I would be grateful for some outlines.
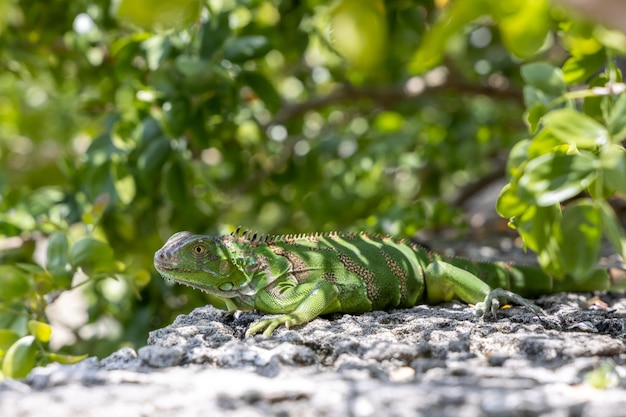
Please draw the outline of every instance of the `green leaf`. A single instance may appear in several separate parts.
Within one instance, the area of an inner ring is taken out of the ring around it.
[[[532,159],[548,153],[566,153],[569,149],[569,145],[565,144],[554,136],[550,130],[543,129],[533,138],[528,148],[528,159]]]
[[[116,200],[117,196],[111,171],[111,165],[108,161],[99,165],[92,165],[87,168],[84,176],[82,179],[83,183],[82,184],[90,198],[95,199],[104,193],[108,194],[113,202]]]
[[[26,198],[25,203],[28,207],[29,214],[38,215],[48,212],[53,207],[61,202],[64,198],[63,192],[57,187],[50,186],[48,187],[42,187],[31,192]]]
[[[552,235],[553,225],[557,220],[560,221],[560,210],[557,215],[554,211],[555,206],[541,207],[532,205],[527,207],[525,211],[520,215],[517,221],[517,228],[526,246],[536,252],[540,252],[547,244],[548,240]]]
[[[529,159],[528,154],[529,147],[531,144],[531,139],[523,139],[515,144],[509,153],[509,156],[507,162],[507,176],[509,179],[514,178],[518,178],[521,174],[527,160]]]
[[[170,161],[170,164],[166,166],[164,176],[165,190],[170,200],[178,207],[184,207],[190,203],[189,200],[190,198],[187,191],[187,182],[184,165],[178,161]]]
[[[151,280],[151,276],[150,272],[145,269],[141,269],[137,271],[136,271],[133,277],[135,283],[141,288],[146,286]]]
[[[81,355],[66,355],[55,353],[50,352],[45,355],[50,361],[57,362],[63,364],[74,364],[79,362],[87,358],[88,356],[87,354]]]
[[[567,270],[562,262],[558,244],[554,236],[547,237],[547,244],[537,252],[537,259],[539,264],[544,272],[559,281],[567,277]]]
[[[546,273],[556,277],[562,277],[565,273],[562,263],[558,244],[556,239],[560,232],[560,227],[561,213],[559,204],[545,207],[533,206],[528,206],[527,210],[518,218],[516,222],[518,231],[526,247],[529,248],[537,253],[540,264]]]
[[[165,131],[172,137],[180,137],[188,127],[192,112],[188,101],[184,99],[176,99],[169,102],[169,107],[163,113],[164,117],[163,119]]]
[[[135,25],[147,30],[154,29],[160,30],[181,29],[189,25],[199,18],[200,12],[201,1],[197,0],[121,0],[116,10],[117,18],[128,21]]]
[[[29,320],[28,325],[28,329],[30,334],[34,336],[38,341],[45,343],[49,342],[51,337],[52,332],[52,328],[49,324],[42,322],[34,320]]]
[[[607,96],[602,96],[592,95],[584,98],[582,108],[584,114],[596,120],[606,120],[605,113],[606,102],[608,98]],[[610,81],[605,73],[601,73],[597,76],[592,78],[587,86],[588,88],[599,87],[603,87]]]
[[[267,38],[259,35],[253,36],[245,36],[227,41],[224,51],[225,58],[234,63],[242,63],[249,60],[261,57],[271,50],[271,46]]]
[[[613,144],[606,152],[601,154],[600,161],[603,169],[602,173],[602,177],[604,181],[604,186],[608,189],[609,193],[618,192],[626,195],[626,150],[621,146]]]
[[[0,212],[0,223],[12,226],[13,230],[22,231],[27,231],[36,229],[37,223],[34,217],[29,213],[22,210],[17,211]]]
[[[595,177],[595,171],[599,162],[593,157],[586,154],[577,154],[571,155],[567,154],[547,153],[529,161],[518,183],[521,196],[531,198],[538,206],[550,206],[561,202],[566,199],[573,197],[585,189]]]
[[[537,105],[541,105],[547,108],[549,106],[550,106],[555,97],[547,95],[546,93],[537,88],[527,84],[523,86],[523,97],[525,105],[529,109],[528,112],[532,109]],[[530,117],[530,113],[529,115],[526,117]],[[529,122],[531,121],[529,118]]]
[[[529,126],[530,133],[533,133],[537,131],[542,117],[547,113],[548,109],[544,103],[540,102],[536,102],[536,103],[529,107],[529,108],[525,113],[525,119]]]
[[[258,72],[248,71],[244,71],[240,74],[240,78],[243,83],[248,85],[264,103],[268,110],[273,113],[280,109],[282,103],[280,95],[271,82],[262,74]]]
[[[121,37],[110,44],[110,52],[113,63],[113,68],[120,77],[134,75],[136,73],[132,67],[131,61],[140,53],[142,47],[142,43],[152,37],[152,35],[148,33],[136,33],[129,36]]]
[[[626,138],[626,94],[621,94],[610,108],[611,112],[609,120],[607,121],[609,130],[611,134],[614,143],[620,142]]]
[[[81,239],[72,246],[70,259],[71,263],[74,268],[82,268],[87,275],[99,272],[115,270],[116,266],[113,249],[106,243],[88,236]]]
[[[188,78],[195,79],[200,77],[204,77],[210,73],[210,65],[209,61],[201,59],[199,57],[187,55],[180,55],[175,59],[174,63],[177,70],[184,76]]]
[[[69,242],[66,234],[62,231],[57,231],[49,237],[46,250],[46,268],[50,273],[57,288],[66,288],[70,286],[73,273],[69,259]]]
[[[12,265],[0,265],[0,300],[6,301],[22,297],[26,295],[31,290],[30,276],[20,269]]]
[[[504,218],[511,218],[523,214],[528,208],[528,204],[519,197],[514,186],[512,184],[508,184],[503,187],[496,204],[496,210],[499,215]]]
[[[133,132],[133,138],[137,140],[142,145],[150,143],[151,140],[161,135],[162,134],[162,130],[159,124],[158,120],[151,116],[148,116],[143,119],[140,124],[138,124]]]
[[[20,338],[19,334],[9,329],[0,329],[0,359],[2,358],[9,347],[13,344]]]
[[[519,6],[513,13],[506,13],[499,16],[498,23],[504,45],[515,55],[522,58],[529,58],[535,55],[541,49],[545,42],[550,30],[549,4],[547,0],[526,0],[522,2],[518,2]],[[496,5],[502,5],[505,10],[511,7],[511,1],[507,2],[495,2]]]
[[[164,136],[160,136],[150,140],[145,149],[142,150],[137,161],[137,167],[139,171],[139,176],[144,184],[152,184],[158,176],[159,171],[167,160],[171,151],[171,147],[170,140]]]
[[[29,335],[21,338],[11,345],[5,355],[2,364],[2,372],[6,377],[18,379],[26,377],[35,365],[36,353],[35,336]]]
[[[605,201],[598,201],[597,203],[600,209],[602,220],[602,228],[612,246],[623,259],[626,259],[626,238],[624,235],[624,231],[612,207]]]
[[[571,84],[576,84],[584,82],[593,76],[605,63],[606,57],[604,50],[601,50],[596,53],[591,55],[572,56],[565,62],[562,68],[563,72],[563,77],[566,83]]]
[[[567,47],[567,51],[573,56],[582,56],[595,54],[602,49],[602,44],[599,42],[594,33],[598,25],[584,19],[577,18],[570,20],[566,23],[560,25],[562,41]]]
[[[19,262],[21,263],[16,263],[15,266],[19,268],[21,270],[32,276],[39,275],[45,275],[45,271],[40,265],[33,263]]]
[[[551,100],[560,96],[567,91],[567,86],[563,79],[563,74],[561,69],[546,63],[538,62],[540,63],[532,63],[523,65],[520,71],[522,77],[526,84],[544,93]]]
[[[561,233],[559,243],[563,263],[568,274],[576,280],[583,280],[594,270],[600,255],[602,232],[602,217],[599,208],[590,201],[583,200],[570,205],[563,210],[563,216],[561,220]]]
[[[600,25],[594,26],[594,31],[593,33],[599,42],[601,42],[604,47],[612,51],[613,54],[618,54],[622,55],[626,54],[626,34],[619,30],[613,29],[609,29]]]
[[[572,109],[558,109],[549,113],[544,116],[544,126],[558,139],[568,144],[575,145],[580,149],[593,149],[599,146],[606,146],[610,141],[610,137],[609,133],[604,126],[582,113]]]
[[[211,59],[216,52],[221,48],[230,31],[229,26],[229,13],[219,13],[221,14],[214,15],[208,20],[203,23],[201,29],[200,58],[207,60]]]
[[[127,175],[126,177],[116,180],[115,184],[118,196],[120,200],[123,204],[130,204],[134,200],[136,193],[136,187],[134,179],[132,175]]]
[[[604,171],[601,175],[597,175],[596,177],[590,184],[586,191],[587,191],[592,199],[597,200],[604,200],[610,198],[615,194],[615,190],[611,190],[606,186],[606,182],[604,180]]]
[[[150,37],[143,42],[142,43],[142,47],[145,51],[146,59],[149,69],[153,71],[158,70],[160,66],[167,58],[172,48],[172,44],[170,36],[164,35],[156,35]]]
[[[95,221],[94,224],[98,222],[106,210],[109,206],[110,200],[110,195],[106,192],[98,195],[95,200],[91,209],[91,214]]]
[[[488,0],[460,0],[450,3],[448,7],[442,11],[440,17],[433,27],[425,34],[423,39],[408,65],[408,69],[411,74],[420,74],[431,69],[440,63],[446,50],[450,39],[461,31],[463,27],[481,16],[489,14],[491,10],[491,2]]]
[[[341,0],[334,2],[334,7],[330,10],[328,23],[330,31],[330,36],[333,47],[350,65],[358,70],[366,73],[376,68],[385,60],[388,49],[387,44],[387,16],[383,1]]]

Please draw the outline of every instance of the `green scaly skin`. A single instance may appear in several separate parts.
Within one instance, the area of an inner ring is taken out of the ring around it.
[[[166,279],[191,286],[210,293],[216,306],[233,312],[256,310],[277,316],[257,321],[248,328],[247,336],[262,332],[268,336],[280,325],[288,327],[304,324],[323,314],[338,312],[355,313],[411,307],[421,303],[431,305],[456,299],[475,305],[478,313],[495,312],[501,303],[514,302],[540,314],[541,309],[523,298],[565,291],[592,291],[610,288],[610,275],[606,269],[597,269],[586,281],[554,280],[537,267],[471,261],[459,258],[444,258],[411,243],[380,236],[338,233],[257,237],[249,233],[238,231],[230,235],[220,236],[195,235],[189,232],[175,233],[154,256],[155,269]]]

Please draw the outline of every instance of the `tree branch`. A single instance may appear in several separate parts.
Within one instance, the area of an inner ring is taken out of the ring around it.
[[[307,101],[300,103],[290,103],[283,106],[269,124],[283,124],[295,117],[300,116],[306,112],[322,108],[330,105],[361,100],[369,100],[383,107],[390,107],[398,103],[417,99],[425,95],[436,94],[446,91],[454,91],[460,94],[483,95],[516,101],[522,105],[523,97],[521,90],[505,87],[500,87],[485,85],[473,84],[455,77],[448,76],[443,82],[437,83],[437,80],[429,80],[427,75],[423,77],[412,77],[403,84],[399,86],[373,87],[355,87],[349,84],[344,84],[334,91],[325,96],[314,97]]]

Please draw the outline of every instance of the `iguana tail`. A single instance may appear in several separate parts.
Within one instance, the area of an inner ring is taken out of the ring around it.
[[[502,288],[511,291],[524,297],[532,298],[537,296],[562,292],[588,292],[602,290],[621,290],[626,289],[626,269],[616,268],[597,268],[584,278],[577,278],[568,276],[558,279],[549,275],[538,266],[509,264],[505,262],[476,262],[461,258],[447,258],[442,260],[447,263],[469,272],[478,277],[492,288]]]

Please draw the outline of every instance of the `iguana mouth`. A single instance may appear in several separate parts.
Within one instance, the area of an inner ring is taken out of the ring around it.
[[[157,271],[167,271],[174,270],[175,268],[173,264],[169,262],[158,262],[155,258],[154,266]]]
[[[202,285],[189,282],[180,281],[176,280],[171,280],[178,284],[180,284],[193,288],[198,289],[205,292],[215,294],[215,292],[211,291],[210,292],[210,287],[204,286]]]

